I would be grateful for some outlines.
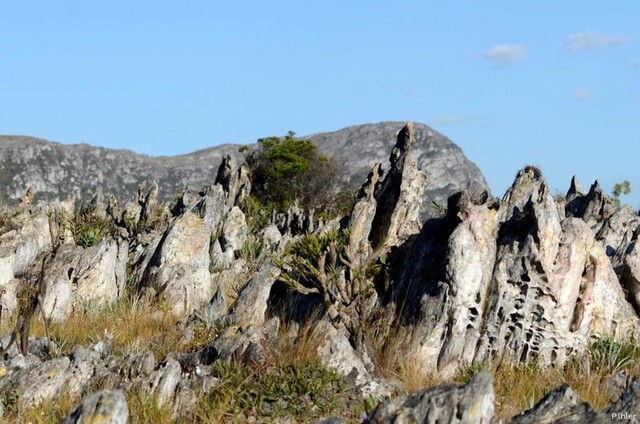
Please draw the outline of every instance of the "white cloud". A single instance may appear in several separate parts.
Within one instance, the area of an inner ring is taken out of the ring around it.
[[[574,94],[575,99],[582,101],[588,100],[590,97],[590,93],[588,89],[586,88],[577,88]]]
[[[640,59],[636,59],[633,63],[633,66],[637,68],[640,68]]]
[[[587,31],[588,32],[580,32],[569,35],[565,43],[566,49],[571,52],[574,52],[582,50],[608,47],[615,46],[627,43],[629,40],[626,36],[618,34],[605,34]]]
[[[505,65],[522,61],[526,55],[527,50],[525,45],[504,44],[500,45],[496,45],[490,48],[483,53],[483,58],[493,61],[498,65]]]

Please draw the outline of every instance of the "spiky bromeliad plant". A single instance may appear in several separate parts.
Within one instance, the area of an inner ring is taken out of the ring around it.
[[[366,275],[365,267],[357,267],[352,264],[348,231],[335,228],[323,232],[306,234],[291,244],[282,259],[277,263],[283,271],[281,278],[291,288],[303,294],[319,294],[327,313],[336,328],[346,330],[355,349],[361,353],[365,351],[367,345],[365,328],[377,299],[373,283]]]

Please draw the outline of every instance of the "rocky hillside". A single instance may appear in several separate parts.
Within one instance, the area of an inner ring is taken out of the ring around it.
[[[370,168],[350,213],[325,222],[293,207],[260,227],[251,224],[252,210],[242,209],[241,168],[232,169],[226,160],[217,183],[198,193],[186,192],[172,208],[157,197],[157,188],[127,204],[75,208],[72,201],[35,202],[29,195],[0,215],[0,414],[11,420],[28,421],[45,416],[72,423],[108,418],[112,422],[265,422],[384,423],[425,422],[488,423],[500,419],[513,423],[637,421],[640,408],[640,258],[638,243],[640,216],[628,207],[618,208],[596,183],[585,192],[574,179],[566,196],[553,197],[540,171],[530,166],[520,171],[501,201],[477,190],[461,190],[448,198],[446,210],[426,221],[421,218],[422,203],[428,202],[429,169],[419,169],[417,129],[408,124],[398,132],[383,172],[379,163]]]
[[[107,197],[112,194],[128,201],[135,196],[140,183],[158,181],[160,199],[170,200],[187,186],[196,190],[213,183],[218,168],[224,156],[230,154],[242,162],[243,156],[238,151],[239,145],[223,145],[176,157],[152,157],[125,150],[114,150],[84,145],[66,145],[28,137],[0,136],[0,184],[8,197],[16,199],[23,195],[27,187],[32,186],[37,199],[63,199],[71,195],[88,201],[97,192]],[[310,136],[323,154],[337,159],[343,172],[339,179],[348,187],[358,188],[376,161],[384,163],[395,141],[395,135],[404,123],[386,122],[378,124],[353,126],[336,132],[318,134]],[[458,190],[475,187],[481,190],[488,188],[484,178],[478,169],[453,142],[425,125],[415,124],[416,146],[412,152],[416,157],[419,169],[430,171],[427,192],[430,198],[444,204],[447,196]]]

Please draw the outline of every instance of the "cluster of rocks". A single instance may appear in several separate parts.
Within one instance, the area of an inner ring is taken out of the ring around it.
[[[220,329],[207,345],[187,353],[173,352],[165,358],[155,358],[151,352],[134,352],[121,357],[113,356],[106,341],[74,348],[72,355],[56,355],[56,345],[45,338],[17,344],[28,335],[28,324],[0,340],[3,356],[0,371],[0,397],[18,392],[20,407],[29,407],[66,393],[85,397],[67,420],[76,423],[88,415],[107,414],[115,422],[126,422],[128,413],[123,390],[139,389],[169,407],[174,417],[184,417],[202,395],[216,389],[219,382],[210,372],[215,361],[233,359],[249,364],[265,364],[265,346],[277,339],[282,320],[291,320],[294,340],[303,319],[314,319],[318,357],[328,367],[348,376],[362,397],[385,399],[369,416],[369,422],[491,422],[494,414],[494,395],[490,376],[482,372],[466,385],[449,385],[398,397],[402,383],[380,377],[363,327],[371,324],[385,329],[378,337],[398,337],[393,329],[408,328],[400,347],[406,358],[417,361],[423,373],[451,377],[462,367],[486,363],[496,358],[516,363],[535,362],[542,366],[563,366],[573,354],[583,353],[595,337],[640,337],[640,258],[637,245],[640,217],[628,207],[618,208],[596,182],[586,193],[574,179],[565,198],[554,198],[538,169],[529,166],[521,171],[502,200],[492,198],[485,190],[462,191],[448,198],[446,211],[423,222],[424,203],[429,201],[429,169],[420,170],[413,151],[416,129],[409,123],[398,135],[385,173],[380,162],[374,165],[348,217],[321,223],[311,213],[294,207],[258,231],[252,231],[241,205],[252,188],[248,170],[231,156],[224,157],[213,185],[198,192],[185,190],[172,206],[159,200],[157,185],[122,207],[112,198],[105,207],[95,202],[90,210],[114,226],[94,245],[82,246],[68,223],[77,208],[73,201],[31,202],[31,196],[7,214],[0,235],[0,319],[17,316],[20,324],[38,306],[48,322],[64,322],[74,310],[105,307],[128,295],[167,305],[183,326],[185,339],[192,337],[195,325],[203,321]],[[312,290],[285,284],[288,270],[279,265],[290,244],[310,234],[319,235],[335,230],[345,234],[343,253],[321,252],[334,259],[333,267],[323,264],[318,274],[329,268],[337,275],[336,285]],[[514,418],[514,422],[535,422],[565,418],[603,421],[611,411],[638,409],[638,383],[633,383],[620,400],[604,412],[595,412],[566,387],[554,391],[530,411]],[[370,269],[385,270],[372,275]]]

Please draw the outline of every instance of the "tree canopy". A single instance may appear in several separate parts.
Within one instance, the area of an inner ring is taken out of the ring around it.
[[[285,137],[270,137],[258,139],[258,149],[248,155],[247,162],[251,170],[252,180],[252,194],[264,204],[268,204],[279,210],[285,209],[297,199],[301,207],[309,208],[328,207],[335,192],[336,183],[334,179],[338,170],[338,166],[336,161],[320,154],[312,140],[297,138],[293,131],[289,131]]]

